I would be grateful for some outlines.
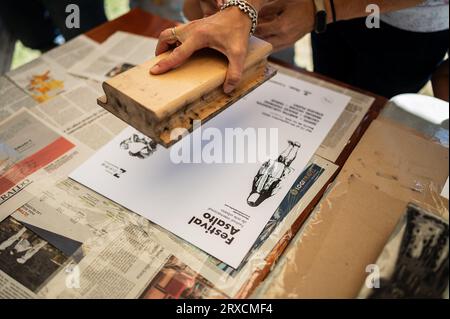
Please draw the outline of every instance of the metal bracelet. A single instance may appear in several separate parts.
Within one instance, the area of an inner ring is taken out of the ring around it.
[[[236,6],[250,18],[252,22],[252,26],[251,28],[250,35],[252,35],[255,33],[258,22],[258,14],[255,8],[245,0],[228,0],[220,9],[221,11],[227,8],[232,6]]]

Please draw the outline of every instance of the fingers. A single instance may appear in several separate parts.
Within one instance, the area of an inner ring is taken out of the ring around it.
[[[171,48],[172,45],[176,44],[179,41],[174,37],[171,29],[167,29],[160,33],[158,44],[156,48],[155,55],[157,56],[167,51]]]
[[[272,1],[262,7],[259,13],[259,17],[263,20],[267,17],[268,18],[273,18],[281,14],[285,7],[285,3],[283,1],[277,0],[276,1]]]
[[[255,35],[263,39],[267,39],[267,38],[276,34],[277,34],[277,30],[280,30],[277,27],[278,24],[277,21],[271,21],[273,22],[268,22],[259,24],[256,30]]]
[[[188,40],[172,51],[168,57],[163,59],[151,68],[150,73],[156,75],[164,73],[170,70],[175,68],[185,62],[196,50],[200,49],[192,40]]]
[[[228,55],[229,63],[226,78],[223,87],[224,93],[228,94],[232,92],[236,88],[240,81],[242,76],[246,56],[245,51],[240,52],[240,51]]]

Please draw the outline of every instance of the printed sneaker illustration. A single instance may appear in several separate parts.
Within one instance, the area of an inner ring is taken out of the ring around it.
[[[148,158],[151,155],[156,151],[157,145],[154,141],[149,138],[145,137],[140,137],[136,133],[131,136],[120,143],[120,148],[128,151],[129,156],[136,157],[142,159]]]
[[[280,184],[283,179],[292,172],[295,170],[290,166],[295,159],[302,144],[292,141],[288,141],[289,146],[280,154],[276,160],[269,160],[262,164],[262,165],[255,177],[253,181],[252,190],[247,199],[248,206],[256,207],[270,197],[276,194],[281,187]]]

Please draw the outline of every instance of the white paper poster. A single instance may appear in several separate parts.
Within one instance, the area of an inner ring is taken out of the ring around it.
[[[155,145],[151,140],[132,128],[126,129],[69,176],[70,177],[110,199],[158,224],[234,268],[238,266],[278,207],[282,200],[345,108],[350,98],[343,95],[282,74],[278,75],[168,149]],[[237,151],[241,146],[245,149],[243,161]],[[277,148],[267,147],[269,141],[276,142]],[[257,142],[246,142],[258,135]]]

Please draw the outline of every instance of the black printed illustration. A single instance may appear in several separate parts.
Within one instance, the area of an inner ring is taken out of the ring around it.
[[[117,65],[106,74],[106,77],[111,78],[112,78],[134,67],[135,67],[135,65],[127,63],[122,63],[118,65]]]
[[[120,168],[119,169],[116,173],[113,174],[114,177],[119,178],[120,178],[121,175],[127,172],[125,171],[127,170]]]
[[[301,146],[300,143],[292,141],[288,141],[289,145],[278,157],[276,160],[269,160],[263,163],[263,164],[254,178],[251,192],[247,199],[248,205],[254,207],[259,206],[263,201],[276,194],[281,187],[280,182],[295,169],[290,167],[293,161],[294,161]]]
[[[147,158],[155,152],[158,144],[149,138],[144,136],[140,136],[137,134],[133,134],[132,136],[126,139],[120,143],[120,148],[127,151],[130,156],[135,157],[142,159]]]
[[[381,272],[380,287],[376,289],[371,289],[368,298],[378,299],[417,298],[442,298],[448,289],[449,279],[449,229],[448,222],[428,212],[414,204],[409,204],[406,213],[402,218],[397,227],[376,263],[380,268],[386,270]]]

